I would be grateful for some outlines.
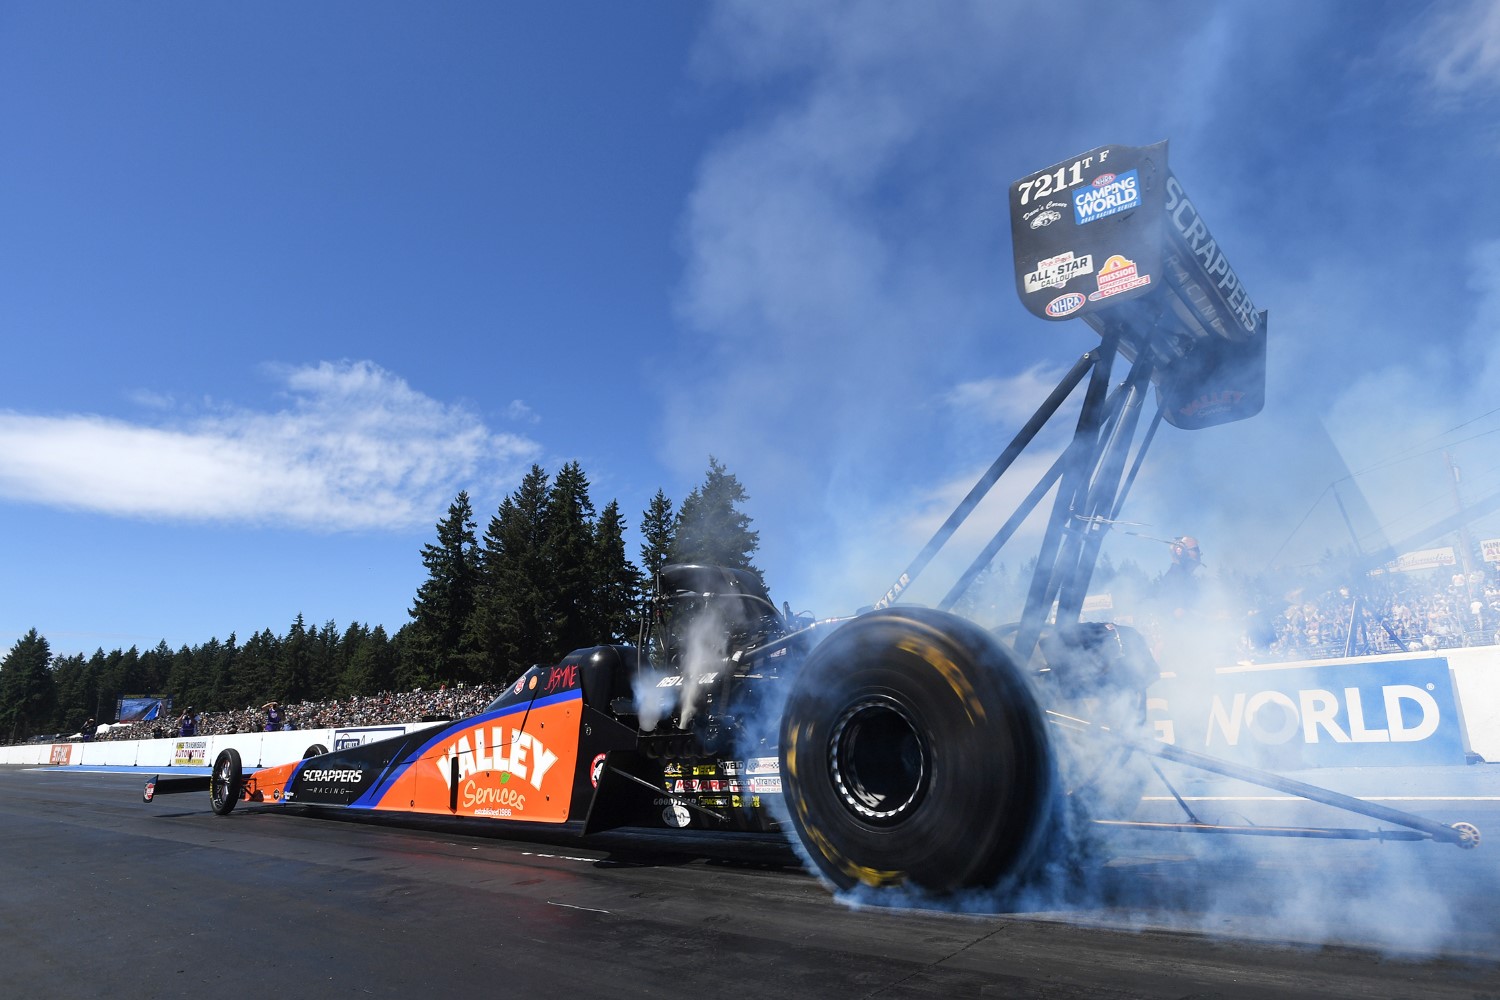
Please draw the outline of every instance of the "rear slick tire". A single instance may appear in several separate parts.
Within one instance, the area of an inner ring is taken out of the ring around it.
[[[842,627],[813,651],[795,681],[782,718],[780,745],[785,798],[796,832],[818,870],[840,889],[909,885],[939,895],[965,889],[1013,886],[1031,871],[1053,826],[1054,769],[1042,714],[1010,655],[988,633],[964,619],[929,609],[893,609],[867,614]]]
[[[216,815],[228,815],[238,803],[243,791],[243,772],[241,759],[238,751],[232,748],[226,748],[220,752],[215,761],[210,783],[211,806]]]

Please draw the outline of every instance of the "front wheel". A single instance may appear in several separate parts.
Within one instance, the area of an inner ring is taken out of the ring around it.
[[[226,748],[220,752],[215,761],[210,783],[211,807],[217,815],[227,815],[235,808],[242,794],[243,788],[243,772],[241,759],[238,751],[232,748]]]
[[[793,824],[817,868],[839,888],[909,884],[936,893],[1008,884],[1028,874],[1053,823],[1053,767],[1041,713],[1009,654],[983,630],[961,618],[928,609],[893,609],[866,615],[842,627],[812,652],[795,682],[784,712],[780,734],[784,789]]]

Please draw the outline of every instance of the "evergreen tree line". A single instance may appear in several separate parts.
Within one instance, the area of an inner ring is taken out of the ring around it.
[[[166,694],[178,710],[227,711],[274,700],[293,704],[440,684],[505,682],[533,663],[553,662],[574,649],[605,642],[634,642],[644,601],[657,571],[668,562],[711,562],[752,571],[759,536],[740,507],[748,495],[736,477],[711,456],[707,475],[677,509],[659,489],[642,515],[639,565],[627,557],[623,516],[615,499],[596,512],[587,478],[577,461],[564,465],[554,478],[536,464],[490,518],[481,537],[467,492],[460,492],[436,526],[436,539],[420,549],[425,575],[405,623],[392,637],[379,625],[309,627],[299,613],[283,637],[266,629],[241,642],[236,635],[173,651],[164,642],[142,653],[138,648],[53,657],[47,640],[32,628],[0,661],[0,737],[14,743],[40,733],[73,732],[88,718],[110,721],[123,694]]]

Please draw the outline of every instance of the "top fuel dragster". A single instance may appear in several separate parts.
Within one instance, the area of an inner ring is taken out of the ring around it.
[[[1474,848],[1480,832],[1468,823],[1445,824],[1144,737],[1145,688],[1159,672],[1143,639],[1129,627],[1079,620],[1103,535],[1115,520],[1161,421],[1191,431],[1254,415],[1263,406],[1266,321],[1166,162],[1166,143],[1145,147],[1101,147],[1021,179],[1010,190],[1017,290],[1028,309],[1047,322],[1081,317],[1101,335],[1101,345],[1083,356],[872,610],[849,618],[809,623],[780,613],[756,574],[713,566],[673,565],[662,571],[642,642],[576,650],[556,665],[532,666],[477,716],[334,752],[313,746],[305,759],[248,773],[234,748],[220,751],[209,776],[153,778],[144,795],[208,789],[214,812],[228,815],[241,801],[557,826],[586,834],[624,826],[765,831],[789,828],[824,876],[839,887],[909,885],[936,892],[1013,883],[1084,836],[1090,824],[1259,836],[1431,840]],[[1220,825],[1201,822],[1184,804],[1180,823],[1144,823],[1130,818],[1140,788],[1094,795],[1125,762],[1167,760],[1343,809],[1397,829]],[[901,594],[1086,378],[1073,439],[936,608],[903,606]],[[1019,526],[1050,493],[1054,503],[1019,623],[996,635],[950,610]],[[1156,416],[1136,443],[1142,399],[1155,387]],[[1119,359],[1130,365],[1121,384],[1110,380]]]

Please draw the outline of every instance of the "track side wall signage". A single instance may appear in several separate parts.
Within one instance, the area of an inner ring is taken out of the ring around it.
[[[1151,687],[1147,713],[1156,736],[1164,741],[1237,762],[1272,770],[1330,767],[1395,766],[1465,763],[1462,727],[1447,659],[1433,658],[1380,660],[1291,668],[1219,672],[1200,679],[1164,679]]]

